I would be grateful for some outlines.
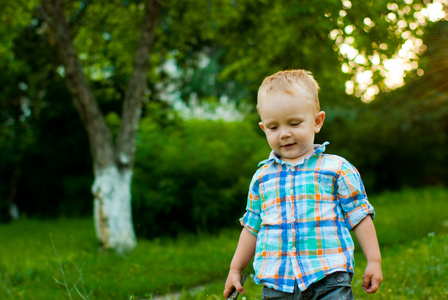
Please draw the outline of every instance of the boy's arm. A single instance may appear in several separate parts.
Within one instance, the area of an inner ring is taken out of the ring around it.
[[[354,232],[357,239],[360,245],[367,260],[367,266],[364,273],[363,278],[363,282],[362,286],[365,291],[370,294],[374,293],[378,290],[379,286],[383,280],[382,272],[381,267],[381,256],[376,234],[376,233],[371,216],[367,216],[354,228]]]
[[[223,294],[226,300],[234,289],[235,288],[240,294],[244,293],[244,289],[241,284],[241,275],[244,270],[250,262],[254,255],[255,251],[257,237],[251,233],[245,228],[243,228],[239,240],[238,245],[233,258],[230,266],[230,270],[225,284],[225,289]]]

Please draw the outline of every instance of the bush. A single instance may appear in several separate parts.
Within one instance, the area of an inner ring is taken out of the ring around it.
[[[229,122],[205,120],[183,120],[175,118],[168,124],[159,125],[148,119],[143,120],[140,127],[134,172],[133,193],[134,224],[138,235],[148,237],[160,235],[171,235],[187,231],[203,231],[212,232],[218,229],[238,224],[237,219],[244,213],[249,183],[258,163],[267,157],[270,151],[263,135],[256,122],[251,120]]]

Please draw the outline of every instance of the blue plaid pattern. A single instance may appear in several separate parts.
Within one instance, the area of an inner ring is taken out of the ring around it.
[[[260,163],[262,165],[253,176],[250,186],[246,212],[240,220],[241,224],[253,234],[257,236],[256,252],[254,258],[255,282],[280,291],[292,293],[296,282],[302,292],[313,283],[336,271],[354,272],[354,245],[350,232],[358,223],[368,215],[374,216],[374,209],[368,201],[360,175],[356,168],[342,157],[323,153],[328,142],[321,145],[315,145],[315,152],[296,165],[285,163],[273,151],[268,159]]]

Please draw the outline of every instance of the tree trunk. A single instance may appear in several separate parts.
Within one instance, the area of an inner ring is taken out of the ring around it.
[[[134,59],[134,69],[123,104],[122,119],[122,124],[118,133],[116,146],[112,143],[112,135],[105,123],[101,112],[87,79],[83,73],[82,66],[73,45],[69,29],[62,11],[62,0],[42,0],[44,10],[43,13],[58,47],[58,53],[65,68],[65,76],[76,107],[79,113],[88,134],[94,165],[94,182],[92,186],[92,192],[94,196],[94,209],[95,227],[98,239],[102,247],[113,249],[120,253],[132,250],[136,245],[136,238],[132,222],[131,205],[131,190],[132,170],[135,153],[135,140],[141,113],[141,105],[143,93],[146,87],[146,76],[149,53],[153,43],[155,25],[159,14],[160,4],[155,0],[147,0],[142,30]]]
[[[111,166],[101,170],[97,170],[92,188],[92,192],[94,196],[94,215],[96,234],[103,249],[114,249],[119,253],[124,253],[133,249],[136,245],[136,239],[132,223],[131,202],[131,188],[132,170],[128,169],[119,171],[116,166]]]

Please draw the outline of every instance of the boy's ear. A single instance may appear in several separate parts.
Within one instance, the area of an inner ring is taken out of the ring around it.
[[[258,123],[261,129],[265,132],[265,128],[262,122],[260,122]]]
[[[321,129],[324,123],[325,116],[325,112],[323,111],[321,111],[316,115],[315,120],[315,125],[314,132],[316,133],[320,132]]]

